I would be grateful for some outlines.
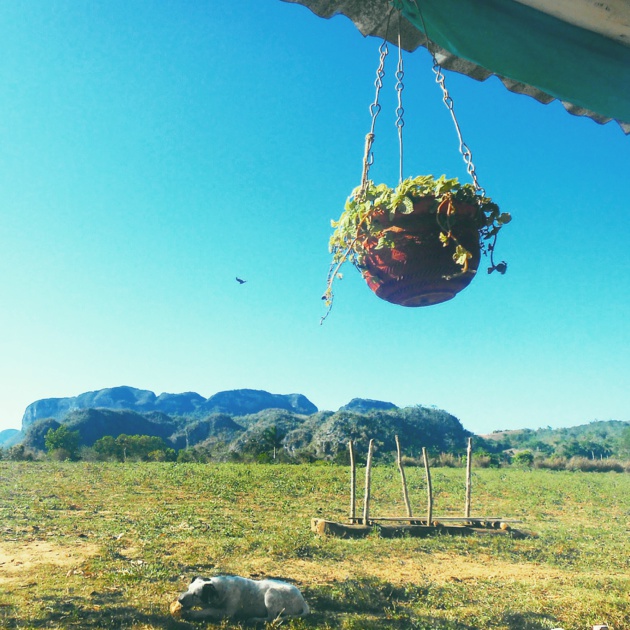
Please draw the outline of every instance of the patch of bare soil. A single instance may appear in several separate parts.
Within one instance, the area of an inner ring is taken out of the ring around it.
[[[358,577],[374,577],[398,585],[428,581],[437,583],[484,580],[513,581],[532,583],[564,577],[562,571],[546,566],[529,563],[512,564],[489,556],[478,556],[474,559],[455,555],[437,553],[420,559],[393,559],[388,563],[364,562],[357,561],[328,563],[321,561],[316,562],[302,561],[285,561],[279,569],[281,573],[299,582],[309,583],[318,582],[322,583]],[[255,573],[263,574],[271,568],[267,564],[266,568],[251,566]]]
[[[99,549],[96,545],[80,542],[73,545],[59,545],[46,541],[35,540],[23,543],[7,542],[0,543],[0,584],[21,579],[27,574],[44,565],[51,565],[71,570],[79,566],[87,559],[97,554]]]

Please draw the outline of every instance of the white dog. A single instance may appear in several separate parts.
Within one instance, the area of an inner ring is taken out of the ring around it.
[[[186,592],[177,599],[183,608],[182,613],[185,618],[196,620],[217,620],[225,618],[252,622],[271,621],[277,618],[300,617],[309,614],[310,610],[298,588],[285,582],[269,579],[258,581],[236,576],[218,576],[211,578],[194,577]],[[201,610],[189,610],[195,607],[201,607]]]

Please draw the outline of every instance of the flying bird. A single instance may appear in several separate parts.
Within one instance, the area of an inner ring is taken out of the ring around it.
[[[236,281],[240,284],[243,284],[248,281],[242,279],[238,277],[236,277]]]

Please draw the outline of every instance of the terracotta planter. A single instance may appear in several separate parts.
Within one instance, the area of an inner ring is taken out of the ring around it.
[[[392,221],[385,213],[377,212],[373,217],[393,239],[396,247],[377,249],[378,237],[369,237],[363,244],[366,254],[361,266],[362,275],[373,292],[382,299],[401,306],[417,307],[437,304],[451,299],[472,281],[480,262],[480,251],[478,227],[478,208],[474,205],[455,203],[456,211],[451,220],[451,233],[473,256],[468,262],[468,270],[462,274],[462,267],[452,259],[457,245],[452,241],[445,247],[438,237],[442,230],[438,224],[435,212],[429,212],[435,203],[433,198],[423,198],[414,203],[414,211],[409,214],[397,213]]]

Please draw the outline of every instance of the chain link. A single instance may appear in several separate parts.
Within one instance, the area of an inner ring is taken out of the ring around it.
[[[402,92],[404,88],[403,77],[404,79],[404,73],[400,35],[400,13],[399,15],[398,49],[398,63],[397,70],[395,75],[397,80],[396,89],[398,100],[398,106],[396,110],[396,126],[398,131],[399,145],[399,183],[402,183],[403,179],[403,145],[404,109],[402,103]]]
[[[369,178],[369,167],[373,164],[374,158],[372,150],[372,146],[375,136],[374,130],[375,130],[376,119],[381,110],[381,106],[379,102],[380,91],[383,85],[383,79],[385,75],[384,67],[386,58],[389,52],[387,42],[388,41],[384,40],[379,47],[379,64],[376,74],[376,79],[374,84],[376,89],[374,102],[369,106],[369,110],[371,118],[371,125],[369,133],[366,136],[361,184],[361,194],[364,194],[367,189]]]
[[[472,160],[472,153],[470,149],[463,139],[461,130],[454,111],[454,103],[445,85],[445,78],[440,65],[435,55],[430,51],[433,57],[433,71],[436,77],[436,81],[442,90],[443,96],[443,101],[450,113],[458,136],[459,144],[459,150],[465,162],[467,171],[471,178],[476,191],[485,197],[485,190],[480,186],[476,172],[475,166]]]
[[[455,126],[459,142],[459,150],[465,162],[467,171],[471,178],[476,191],[485,197],[485,190],[480,186],[476,172],[475,166],[472,160],[472,153],[470,149],[463,139],[461,130],[454,111],[454,102],[447,89],[445,83],[445,78],[442,69],[432,48],[423,14],[418,0],[413,0],[418,10],[426,40],[426,46],[433,59],[433,71],[436,77],[436,81],[442,90],[443,96],[443,101],[450,113]]]

